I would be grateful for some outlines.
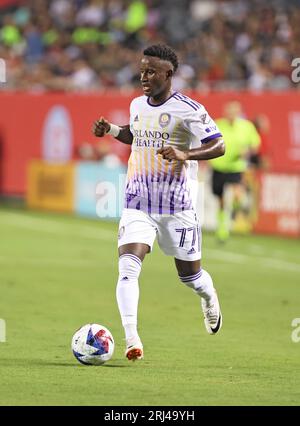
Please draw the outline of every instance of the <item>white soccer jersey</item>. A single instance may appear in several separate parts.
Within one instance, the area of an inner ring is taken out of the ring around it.
[[[203,106],[190,98],[175,91],[164,103],[157,105],[152,105],[146,96],[137,97],[131,102],[130,111],[130,130],[133,136],[132,150],[128,165],[125,195],[125,208],[141,210],[147,213],[170,214],[193,209],[192,189],[192,180],[197,179],[197,161],[164,160],[161,155],[157,155],[157,150],[163,146],[171,145],[182,151],[199,147],[203,144],[221,135],[220,131]]]

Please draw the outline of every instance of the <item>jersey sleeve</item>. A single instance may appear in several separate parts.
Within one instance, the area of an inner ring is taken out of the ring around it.
[[[192,134],[194,140],[193,147],[195,148],[214,139],[218,137],[223,137],[217,125],[214,121],[203,106],[202,108],[190,113],[184,120],[184,125],[188,132]]]

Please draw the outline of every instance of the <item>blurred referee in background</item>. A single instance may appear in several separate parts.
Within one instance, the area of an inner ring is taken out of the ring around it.
[[[224,156],[209,161],[213,170],[212,179],[212,190],[218,199],[218,208],[216,237],[220,242],[224,242],[228,239],[230,231],[230,214],[235,206],[240,206],[243,193],[242,175],[246,171],[249,157],[258,151],[260,144],[260,137],[254,125],[251,121],[241,118],[242,110],[241,104],[237,101],[231,101],[224,105],[224,117],[215,121],[223,135],[226,147],[226,152]],[[230,212],[225,208],[224,197],[225,186],[230,186],[233,194]]]

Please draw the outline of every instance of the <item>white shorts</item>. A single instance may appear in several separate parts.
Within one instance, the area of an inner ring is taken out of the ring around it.
[[[201,259],[201,231],[198,219],[196,213],[192,210],[183,211],[172,215],[164,215],[154,214],[150,215],[142,211],[133,209],[123,209],[122,216],[119,224],[118,247],[131,243],[141,243],[146,244],[152,249],[156,236],[160,247],[165,254],[172,256],[180,260],[193,261]]]

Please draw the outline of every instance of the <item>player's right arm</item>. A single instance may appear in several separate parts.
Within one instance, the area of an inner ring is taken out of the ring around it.
[[[102,137],[108,134],[114,137],[121,142],[127,144],[131,145],[133,140],[133,137],[131,132],[130,131],[130,127],[129,125],[121,126],[117,126],[108,122],[104,117],[101,117],[100,119],[94,122],[93,130],[93,134],[98,137]]]

